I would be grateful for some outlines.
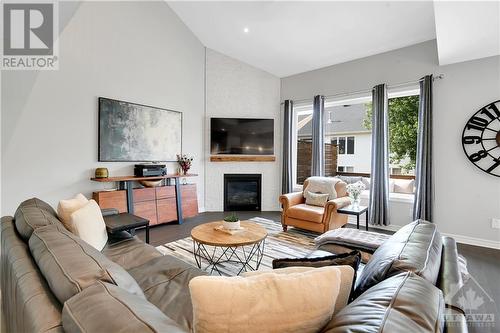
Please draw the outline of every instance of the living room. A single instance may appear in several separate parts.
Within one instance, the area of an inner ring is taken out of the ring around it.
[[[500,228],[500,2],[423,1],[323,2],[46,1],[33,7],[15,0],[2,2],[4,35],[1,78],[1,102],[2,330],[8,332],[26,331],[277,332],[443,332],[498,332]],[[75,268],[71,260],[81,255],[73,244],[90,249],[84,265],[101,260],[109,275]],[[121,314],[121,321],[98,319],[102,312]],[[300,304],[304,316],[285,316]],[[57,266],[77,283],[66,283]],[[105,296],[106,292],[120,301],[121,308]],[[404,303],[412,307],[414,313],[405,312]],[[57,249],[72,255],[58,257]],[[38,29],[50,22],[50,31]],[[305,282],[316,277],[316,286]],[[347,287],[344,278],[352,274]]]

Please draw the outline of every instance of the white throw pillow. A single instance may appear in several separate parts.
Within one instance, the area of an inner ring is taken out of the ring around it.
[[[71,228],[70,220],[71,214],[79,209],[88,203],[88,200],[83,194],[79,193],[74,198],[65,200],[60,200],[57,209],[57,213],[59,218],[63,224],[69,231],[74,232]]]
[[[397,193],[403,193],[412,194],[414,193],[415,181],[412,179],[396,179],[394,182],[394,192]]]
[[[329,195],[328,193],[322,194],[324,193],[315,193],[308,191],[306,191],[305,196],[305,203],[308,205],[312,205],[317,206],[324,207],[327,201],[328,201]]]
[[[105,223],[100,209],[98,205],[94,200],[90,200],[87,204],[78,210],[71,214],[71,226],[75,235],[79,237],[93,247],[100,251],[103,249],[107,242],[108,238]]]
[[[201,276],[193,278],[189,284],[193,308],[193,325],[195,333],[221,332],[232,333],[244,333],[257,332],[262,333],[279,332],[283,333],[294,332],[308,333],[319,332],[331,319],[339,292],[341,274],[338,268],[332,266],[287,274],[278,274],[271,271],[248,277],[231,277]]]

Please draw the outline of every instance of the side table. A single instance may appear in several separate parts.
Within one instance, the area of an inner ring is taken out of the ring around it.
[[[337,212],[343,214],[356,216],[357,220],[357,229],[359,229],[360,219],[360,217],[364,212],[366,216],[366,225],[365,229],[368,230],[368,207],[364,206],[356,206],[350,205],[339,209],[337,209]]]
[[[137,216],[132,214],[126,213],[118,213],[120,214],[109,215],[103,217],[106,225],[107,233],[112,234],[117,233],[123,231],[129,231],[134,236],[136,228],[145,227],[146,231],[146,243],[150,244],[149,243],[149,220]]]

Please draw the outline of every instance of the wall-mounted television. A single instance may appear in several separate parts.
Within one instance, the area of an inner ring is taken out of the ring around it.
[[[210,127],[211,155],[230,154],[255,155],[274,155],[274,119],[239,118],[211,118]]]
[[[182,113],[177,111],[100,97],[98,101],[99,111],[99,127],[98,160],[103,162],[126,161],[176,161],[176,154],[182,153]]]

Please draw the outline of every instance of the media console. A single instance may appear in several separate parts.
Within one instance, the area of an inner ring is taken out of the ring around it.
[[[92,181],[101,182],[117,182],[119,186],[119,190],[113,191],[99,191],[93,193],[93,199],[98,203],[101,208],[115,208],[122,212],[127,212],[150,220],[150,225],[166,223],[177,221],[180,225],[184,218],[198,215],[198,208],[196,188],[195,184],[180,185],[180,178],[191,177],[198,176],[194,174],[180,175],[176,174],[172,174],[163,176],[145,177],[128,176],[101,178],[91,178]],[[133,188],[134,181],[149,180],[162,180],[165,179],[166,185],[155,187]]]

